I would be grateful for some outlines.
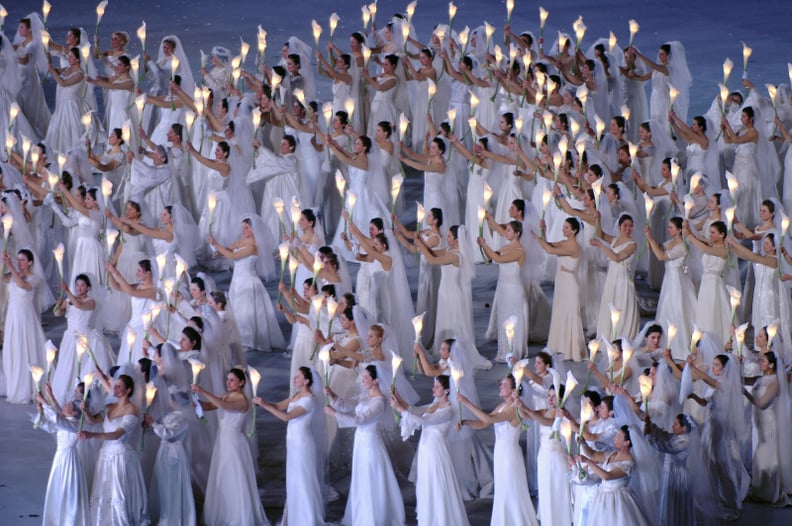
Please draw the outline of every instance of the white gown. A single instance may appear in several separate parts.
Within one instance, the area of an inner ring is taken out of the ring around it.
[[[378,423],[385,410],[385,401],[383,397],[373,398],[366,396],[361,398],[357,405],[353,408],[348,407],[341,399],[333,404],[338,410],[336,415],[339,427],[355,427],[351,482],[344,517],[340,523],[346,526],[402,526],[405,522],[404,506],[399,486],[384,443]]]
[[[248,444],[243,430],[249,421],[249,411],[241,412],[230,412],[218,408],[219,426],[213,450],[205,501],[203,519],[207,526],[268,526],[269,522],[262,506],[256,483],[255,469]]]
[[[563,354],[566,359],[581,361],[584,357],[585,344],[580,306],[580,298],[577,274],[577,266],[580,259],[567,256],[559,256],[556,274],[550,325],[547,347],[553,352]]]
[[[516,261],[499,264],[499,274],[493,304],[486,336],[490,339],[497,339],[498,347],[496,361],[505,361],[507,354],[512,353],[515,359],[522,359],[526,352],[527,342],[526,332],[529,325],[529,319],[528,302],[525,288],[522,281],[520,264]],[[504,323],[511,316],[516,317],[513,340],[511,349],[504,328]]]
[[[35,302],[36,289],[45,285],[37,275],[30,275],[24,280],[32,286],[32,290],[26,290],[18,286],[13,279],[5,285],[8,295],[8,304],[3,335],[2,366],[5,377],[6,401],[12,403],[28,403],[32,398],[35,390],[29,369],[31,365],[45,366],[44,346],[45,338],[42,330],[40,318]]]
[[[324,506],[320,484],[317,474],[317,445],[311,430],[312,412],[320,410],[320,406],[313,397],[303,397],[289,403],[287,411],[290,412],[297,407],[303,407],[307,413],[288,421],[286,436],[286,502],[284,514],[290,524],[297,526],[323,525]]]
[[[112,132],[115,129],[122,129],[125,121],[131,120],[130,111],[130,106],[133,102],[133,95],[131,91],[120,89],[106,89],[107,99],[105,113],[105,122],[108,132]],[[123,79],[117,82],[126,82]]]
[[[431,405],[403,412],[401,422],[403,439],[412,434],[417,428],[423,427],[417,451],[416,510],[418,524],[465,526],[469,524],[459,485],[449,453],[446,435],[455,423],[454,408],[450,404],[444,407],[435,407],[433,411]]]
[[[142,319],[142,315],[150,311],[155,302],[147,298],[131,297],[131,315],[123,332],[120,338],[120,346],[116,364],[121,365],[129,362],[136,363],[139,359],[143,357],[142,347],[142,343],[145,338],[145,327]],[[129,333],[134,333],[136,337],[134,345],[131,350],[128,344]]]
[[[569,526],[572,522],[571,493],[570,486],[566,477],[567,467],[567,454],[559,438],[551,438],[553,427],[541,425],[535,422],[530,425],[540,427],[540,444],[537,459],[539,514],[539,519],[542,524]]]
[[[114,353],[107,339],[96,328],[94,321],[96,310],[82,310],[68,303],[65,316],[67,323],[57,354],[57,363],[52,374],[51,384],[56,400],[62,405],[71,399],[76,384],[87,372],[96,370],[95,364],[87,351],[83,356],[78,371],[76,347],[79,336],[87,336],[89,348],[95,357],[101,369],[106,372],[116,361]]]
[[[377,124],[382,121],[386,121],[392,123],[397,123],[399,114],[394,104],[394,99],[397,92],[398,85],[398,78],[394,77],[379,77],[375,80],[381,84],[393,79],[397,81],[397,84],[392,88],[385,91],[374,91],[374,95],[371,103],[367,131],[369,137],[375,137]]]
[[[279,155],[263,147],[258,149],[258,154],[255,160],[255,168],[251,169],[247,177],[248,184],[263,180],[265,185],[261,203],[260,214],[266,225],[268,234],[272,243],[278,243],[282,238],[282,229],[288,229],[290,204],[294,195],[302,204],[304,195],[304,186],[298,166],[298,159],[295,154]],[[273,200],[277,198],[283,200],[285,206],[284,217],[280,219],[273,205]]]
[[[758,219],[756,215],[760,209],[764,194],[761,185],[756,156],[756,143],[750,142],[736,145],[733,169],[733,173],[739,184],[736,194],[736,207],[741,213],[740,219],[744,224],[751,225],[758,223]]]
[[[45,420],[41,428],[56,435],[57,448],[52,463],[44,503],[43,526],[88,526],[90,521],[89,500],[89,489],[86,479],[86,474],[78,452],[77,421],[64,419],[55,414],[49,407],[45,407]]]
[[[792,481],[785,480],[782,467],[782,463],[785,456],[781,449],[787,447],[781,438],[787,434],[781,427],[781,423],[777,421],[777,406],[781,403],[778,394],[765,409],[753,406],[753,415],[754,433],[756,441],[753,453],[750,496],[756,500],[771,503],[777,506],[781,505],[788,506],[792,503]],[[761,399],[773,383],[777,381],[776,376],[762,376],[754,386],[752,393],[756,400]]]
[[[415,312],[419,314],[424,312],[422,337],[422,341],[425,348],[431,347],[433,342],[437,310],[438,290],[440,278],[440,270],[435,266],[428,263],[422,254],[420,258],[419,268],[418,285]],[[424,231],[421,235],[425,243],[430,239],[439,236],[428,231]]]
[[[640,317],[633,275],[636,251],[627,258],[619,262],[608,259],[608,271],[603,289],[602,299],[600,304],[597,329],[597,336],[609,340],[615,336],[633,339],[638,331]],[[613,330],[610,313],[610,303],[622,312],[617,327]],[[618,246],[615,238],[611,245],[611,250],[617,253],[635,241],[630,240]]]
[[[729,296],[722,277],[727,263],[727,259],[704,253],[702,257],[703,272],[698,294],[697,304],[695,310],[695,319],[697,327],[704,332],[710,332],[717,335],[723,343],[728,341],[730,336],[731,310]]]
[[[672,322],[678,329],[678,333],[670,345],[674,360],[684,360],[689,351],[689,345],[692,329],[692,323],[695,318],[694,306],[696,305],[695,291],[688,275],[683,268],[686,260],[686,249],[682,242],[665,251],[668,258],[665,262],[665,271],[657,306],[656,319],[659,323],[667,325]]]
[[[20,44],[16,51],[17,57],[21,59],[29,58],[28,64],[18,64],[18,74],[21,79],[21,88],[17,97],[21,112],[36,132],[38,138],[46,137],[51,117],[50,112],[47,106],[36,65],[36,47],[42,44],[34,38],[27,44]],[[29,137],[32,141],[35,137]],[[48,147],[54,147],[50,143]]]
[[[242,345],[247,348],[269,351],[274,348],[281,349],[286,347],[285,341],[278,325],[271,299],[256,272],[256,263],[259,256],[251,255],[235,261],[234,270],[229,288],[229,303],[232,307],[239,330]]]
[[[147,493],[138,452],[130,443],[130,437],[140,424],[139,416],[128,414],[112,420],[108,416],[103,422],[103,432],[108,433],[123,427],[124,433],[118,440],[107,440],[103,442],[96,467],[90,501],[91,515],[91,524],[95,526],[142,526],[148,524],[147,513]]]
[[[492,507],[491,526],[496,526],[509,524],[518,525],[530,525],[534,526],[538,524],[536,514],[530,499],[525,466],[522,460],[522,451],[519,444],[520,432],[520,426],[513,426],[509,420],[493,424],[495,435],[494,458],[494,465],[501,468],[499,475],[494,478],[495,486]]]
[[[196,526],[196,513],[190,474],[190,457],[185,447],[185,441],[189,441],[189,419],[179,411],[173,411],[164,416],[161,420],[152,424],[152,430],[161,439],[154,466],[154,473],[149,490],[149,511],[152,521],[160,526]]]
[[[79,145],[81,137],[85,134],[85,129],[81,122],[81,117],[88,109],[83,97],[85,81],[83,80],[70,86],[64,86],[58,85],[56,89],[56,97],[55,110],[50,121],[45,141],[49,151],[66,152]],[[79,72],[71,72],[73,73],[61,75],[64,80],[81,73]]]
[[[630,460],[615,462],[608,461],[601,466],[603,470],[610,471],[615,467],[625,472],[627,476],[612,480],[603,480],[597,488],[595,495],[590,504],[587,526],[650,526],[649,522],[637,504],[635,497],[628,485],[630,474],[634,467],[634,462]]]

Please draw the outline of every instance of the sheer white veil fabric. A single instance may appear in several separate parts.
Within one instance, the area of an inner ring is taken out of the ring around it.
[[[193,93],[196,85],[190,65],[189,59],[179,38],[175,35],[166,35],[161,41],[158,53],[157,63],[166,70],[170,70],[170,61],[166,58],[162,49],[162,45],[165,40],[171,40],[175,42],[176,46],[173,55],[177,57],[179,61],[179,65],[176,74],[181,75],[181,89],[188,95]]]

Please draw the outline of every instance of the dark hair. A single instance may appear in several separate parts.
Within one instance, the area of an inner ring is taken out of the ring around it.
[[[34,263],[34,256],[32,251],[28,249],[24,248],[18,251],[18,255],[22,255],[26,257],[27,259],[31,264]]]
[[[525,200],[523,199],[516,199],[511,202],[524,218],[525,208]]]
[[[138,260],[138,264],[144,272],[148,273],[152,273],[152,269],[151,260],[148,259]]]
[[[589,166],[589,170],[598,177],[602,177],[603,175],[603,171],[600,165],[596,164],[593,164]]]
[[[355,296],[352,292],[345,292],[342,296],[346,301],[346,302],[348,309],[352,309],[357,303]],[[348,318],[351,320],[354,318]]]
[[[716,202],[720,207],[721,203],[721,194],[720,192],[716,192],[711,195],[716,201]]]
[[[318,291],[317,284],[312,277],[305,279],[303,283],[304,285],[308,285],[311,288]]]
[[[624,214],[622,215],[621,215],[618,221],[618,225],[621,226],[624,222],[628,220],[634,223],[634,221],[632,217],[628,214]]]
[[[369,374],[372,380],[376,380],[378,377],[377,370],[375,365],[369,365],[365,367],[365,369]]]
[[[285,135],[284,135],[282,139],[286,141],[289,145],[290,152],[294,152],[296,148],[297,143],[295,138],[293,135],[287,134]]]
[[[441,154],[441,155],[445,153],[446,149],[446,147],[445,143],[441,138],[437,137],[436,137],[431,141],[436,144]]]
[[[313,385],[313,374],[310,368],[304,366],[300,366],[299,369],[307,383],[309,388]]]
[[[229,144],[225,141],[221,141],[218,143],[218,147],[225,153],[226,157],[226,160],[229,156],[231,150]]]
[[[773,351],[769,351],[765,353],[765,357],[768,361],[769,365],[771,365],[773,369],[773,370],[777,372],[777,360],[776,353]]]
[[[626,121],[624,117],[620,115],[618,115],[613,117],[613,120],[617,125],[623,134],[626,130]]]
[[[209,293],[214,302],[218,304],[225,310],[227,303],[227,298],[224,292],[220,290],[216,290]]]
[[[576,218],[572,217],[567,217],[565,221],[570,227],[576,236],[579,233],[580,229],[580,224],[578,220]]]
[[[611,189],[618,200],[621,198],[619,186],[615,183],[610,183],[607,188]]]
[[[651,133],[651,126],[649,121],[645,121],[640,124],[639,127],[644,129],[649,133]]]
[[[511,129],[514,125],[514,114],[511,112],[507,112],[502,114],[502,116],[506,122]]]
[[[134,380],[130,376],[125,374],[122,374],[118,376],[117,380],[120,380],[124,385],[127,390],[129,390],[129,396],[131,397],[134,393]]]
[[[76,276],[75,281],[83,281],[89,289],[92,287],[91,282],[89,278],[86,274],[82,273]]]
[[[420,53],[426,55],[431,61],[434,57],[434,54],[432,50],[429,48],[422,48],[420,51]]]
[[[715,360],[718,360],[721,364],[721,365],[725,367],[729,360],[729,356],[725,354],[719,354],[715,356]]]
[[[78,47],[74,47],[69,50],[69,51],[76,59],[79,62],[81,62],[81,56],[80,51]]]
[[[202,333],[204,329],[204,323],[203,318],[200,317],[202,316],[195,315],[190,318],[189,321],[195,324],[200,335]]]
[[[197,330],[189,326],[185,326],[181,333],[190,340],[193,346],[193,350],[201,350],[202,338],[200,334]]]
[[[30,18],[22,18],[21,20],[20,18],[20,23],[26,26],[27,30],[31,28],[31,22]]]
[[[110,133],[113,135],[115,135],[118,140],[119,140],[121,145],[125,144],[124,143],[123,136],[123,132],[121,128],[113,128]]]
[[[384,222],[382,218],[377,217],[370,219],[370,224],[375,226],[380,232],[384,231]]]
[[[670,44],[667,44],[667,43],[660,46],[659,49],[662,50],[669,56],[671,55],[671,48]]]
[[[349,124],[349,116],[347,112],[342,110],[338,110],[340,111],[335,112],[335,117],[337,117],[342,125],[346,125]]]
[[[609,411],[613,411],[614,407],[614,397],[610,395],[602,397],[601,403],[605,404]]]
[[[351,55],[347,53],[345,53],[340,55],[340,57],[348,69],[351,67]]]
[[[727,234],[727,229],[726,224],[722,221],[716,221],[711,224],[711,228],[712,227],[716,228],[717,231],[724,236],[728,235]]]
[[[243,386],[246,384],[247,380],[244,370],[235,367],[235,368],[230,368],[229,373],[234,375],[235,376],[236,376],[239,381],[243,382]]]
[[[594,407],[595,407],[601,404],[602,399],[598,391],[592,390],[587,390],[583,392],[582,396],[588,398],[591,402]]]
[[[177,137],[181,140],[183,139],[183,125],[179,123],[175,123],[171,125],[171,129]]]
[[[313,211],[313,210],[309,208],[306,208],[301,211],[301,213],[306,219],[308,221],[312,228],[315,227],[316,221],[316,216]]]
[[[381,243],[385,248],[387,250],[390,248],[389,245],[387,238],[384,233],[379,233],[374,236],[374,240],[375,239]]]
[[[552,357],[548,352],[544,351],[540,351],[537,355],[537,358],[541,358],[544,364],[548,367],[552,367],[553,363],[553,359]]]
[[[676,417],[680,425],[685,428],[688,432],[690,432],[692,427],[690,420],[684,413],[679,413]]]
[[[389,54],[385,56],[385,60],[386,60],[395,68],[398,64],[399,60],[397,55],[393,54]]]
[[[131,62],[129,58],[125,55],[121,55],[118,59],[120,63],[122,63],[128,70],[131,66]],[[175,77],[179,77],[178,75]]]
[[[676,216],[670,218],[669,221],[672,224],[680,231],[683,227],[683,219],[680,217]]]
[[[339,266],[339,261],[338,256],[334,253],[330,253],[325,256],[325,262],[335,269],[338,270],[340,265]],[[336,296],[335,291],[333,294],[334,298]]]
[[[458,240],[459,237],[458,234],[459,225],[454,225],[450,227],[449,226],[449,231],[453,236],[455,240]]]
[[[350,321],[354,321],[354,314],[353,307],[346,307],[348,308],[343,311],[344,316]]]
[[[776,210],[775,208],[775,204],[772,200],[768,199],[766,199],[762,201],[762,206],[766,207],[770,213],[774,215]]]
[[[693,121],[697,123],[700,128],[701,128],[702,132],[706,132],[707,128],[707,124],[706,119],[702,116],[694,116]]]
[[[388,138],[392,135],[392,127],[390,122],[388,121],[381,121],[377,123],[377,126],[381,128]]]
[[[144,382],[148,383],[151,378],[151,372],[152,360],[148,358],[144,357],[138,360],[138,364],[141,372],[143,374],[143,378]]]
[[[287,55],[288,59],[292,61],[293,63],[299,67],[301,66],[301,62],[300,55],[295,53],[291,53]]]
[[[649,326],[646,332],[646,336],[647,336],[653,333],[658,333],[663,334],[663,330],[661,326],[658,324],[651,324],[653,325]]]
[[[364,148],[365,153],[368,154],[370,151],[372,143],[371,139],[367,136],[362,134],[359,138]]]
[[[445,390],[449,390],[450,389],[450,385],[449,376],[447,375],[440,375],[434,378],[438,381]]]
[[[430,213],[435,219],[438,227],[442,226],[443,220],[443,213],[441,208],[440,208],[435,207],[430,209]]]
[[[336,292],[335,285],[331,284],[327,284],[321,287],[321,292],[325,292],[330,296],[334,298],[336,297]]]
[[[631,440],[629,427],[628,425],[624,425],[620,427],[620,429],[624,435],[625,440],[630,444],[629,448],[632,448],[632,442]]]
[[[355,40],[360,44],[364,44],[365,42],[365,37],[359,32],[355,32],[351,34],[351,38]]]
[[[508,223],[508,224],[512,229],[519,239],[522,235],[523,231],[522,223],[519,221],[513,220]]]
[[[744,108],[743,107],[742,112],[750,119],[753,123],[755,114],[753,108],[750,106],[748,106]]]
[[[204,281],[201,277],[197,276],[192,278],[190,282],[191,284],[195,284],[197,287],[201,292],[205,292],[206,290],[205,283]]]

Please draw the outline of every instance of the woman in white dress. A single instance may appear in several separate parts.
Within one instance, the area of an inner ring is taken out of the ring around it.
[[[191,463],[189,449],[198,448],[199,437],[190,435],[196,431],[194,426],[199,424],[186,391],[179,390],[175,383],[171,383],[167,390],[157,391],[158,395],[169,398],[171,411],[155,421],[150,412],[143,415],[144,427],[150,427],[160,441],[154,465],[154,473],[150,484],[148,500],[149,515],[153,523],[163,526],[195,526],[197,522],[190,467]],[[181,363],[174,363],[175,367],[183,368]],[[173,380],[173,374],[167,380]]]
[[[136,283],[133,285],[128,282],[116,266],[110,263],[105,263],[105,269],[108,274],[110,284],[114,289],[131,296],[131,313],[124,330],[120,337],[120,345],[118,357],[118,364],[135,363],[143,356],[143,343],[146,330],[142,316],[149,312],[158,298],[158,291],[153,283],[151,261],[147,259],[138,261],[136,272]]]
[[[761,244],[761,252],[755,253],[742,246],[738,241],[731,237],[726,239],[726,243],[729,248],[737,257],[751,262],[755,280],[751,300],[752,305],[750,320],[753,327],[758,328],[765,327],[774,323],[779,323],[778,336],[784,343],[792,341],[790,333],[790,303],[785,284],[779,279],[778,272],[779,260],[776,249],[775,232],[769,232],[762,237]]]
[[[649,227],[645,227],[646,238],[652,251],[657,259],[665,263],[665,270],[656,312],[656,319],[661,323],[674,324],[678,331],[676,338],[668,343],[675,360],[682,360],[687,356],[693,322],[695,318],[694,307],[696,303],[695,291],[688,274],[686,265],[687,249],[682,234],[683,220],[678,217],[673,217],[668,221],[667,232],[669,240],[661,246],[655,240]]]
[[[549,335],[547,347],[553,352],[563,355],[564,359],[579,361],[583,359],[585,354],[585,344],[581,314],[579,288],[577,273],[577,268],[582,250],[576,239],[580,229],[580,225],[577,219],[570,217],[564,221],[562,233],[566,239],[553,243],[549,243],[544,239],[545,231],[542,221],[542,238],[532,231],[532,235],[547,253],[558,256],[558,267],[556,272],[554,294]]]
[[[585,455],[580,455],[578,460],[586,466],[589,472],[602,479],[589,506],[587,526],[650,526],[649,521],[639,506],[635,496],[629,486],[631,472],[635,469],[635,462],[630,452],[632,446],[629,426],[621,426],[612,443],[616,451],[611,453],[592,451],[586,444],[581,444]],[[649,472],[648,476],[655,475]]]
[[[711,484],[714,492],[715,508],[711,516],[723,520],[733,520],[739,517],[743,502],[749,491],[750,477],[743,465],[740,453],[740,439],[748,431],[745,420],[745,408],[742,393],[741,365],[736,358],[721,353],[712,360],[711,365],[696,366],[692,355],[688,357],[685,374],[689,371],[692,380],[702,380],[710,389],[706,399],[692,392],[688,397],[701,405],[706,406],[707,410],[702,431],[702,444],[708,455],[704,466],[709,472]],[[709,375],[703,368],[710,366]]]
[[[325,413],[336,417],[339,427],[355,427],[355,434],[353,452],[351,482],[345,512],[341,524],[348,526],[402,526],[405,522],[405,511],[400,489],[379,428],[379,422],[386,409],[386,400],[379,387],[377,368],[373,365],[367,365],[361,375],[364,393],[355,404],[353,400],[341,398],[331,389],[325,389],[332,403],[325,407]]]
[[[119,242],[113,253],[112,262],[119,270],[121,274],[128,283],[133,283],[137,281],[136,275],[139,261],[148,259],[151,251],[147,237],[140,234],[112,213],[111,208],[105,207],[104,211],[107,218],[119,231]],[[110,293],[104,298],[107,309],[114,314],[110,319],[103,320],[104,329],[114,332],[121,332],[130,318],[131,312],[131,304],[130,297],[122,292],[111,289]],[[124,218],[133,222],[142,220],[142,210],[139,204],[133,201],[127,201],[124,207]]]
[[[444,181],[448,174],[443,156],[446,150],[446,144],[441,138],[436,137],[428,144],[428,153],[424,154],[415,152],[402,145],[399,158],[405,165],[424,172],[423,203],[424,209],[439,208],[445,211],[449,209],[449,199],[445,193],[448,186]]]
[[[539,410],[529,409],[521,399],[519,403],[520,418],[530,418],[536,421],[536,425],[540,430],[540,443],[537,457],[539,516],[540,523],[547,524],[569,526],[572,522],[571,489],[566,477],[567,467],[567,454],[558,433],[553,431],[560,426],[560,413],[557,409],[558,396],[563,398],[564,392],[563,385],[559,385],[558,393],[552,383],[547,392],[547,407]]]
[[[62,283],[64,295],[56,305],[56,316],[66,316],[67,324],[57,355],[58,360],[53,373],[51,382],[55,398],[60,404],[66,404],[71,398],[75,385],[85,373],[96,369],[96,364],[102,370],[108,370],[116,361],[115,355],[109,343],[102,333],[98,331],[95,319],[97,302],[90,294],[92,286],[89,276],[80,273],[74,280],[74,293]],[[78,340],[84,337],[88,340],[83,340],[95,359],[85,353],[79,358],[77,352]]]
[[[134,82],[130,75],[131,65],[129,57],[121,54],[112,66],[114,75],[106,77],[87,78],[87,82],[107,90],[107,97],[105,105],[105,124],[107,130],[121,129],[128,120],[133,122],[130,112],[130,107],[134,101],[133,96],[135,88]]]
[[[424,142],[427,131],[426,119],[421,117],[429,106],[428,81],[437,82],[437,72],[434,68],[432,62],[434,57],[432,51],[426,47],[419,51],[418,59],[421,67],[416,68],[410,59],[405,58],[404,63],[407,69],[407,81],[412,82],[413,94],[411,104],[413,119],[411,123],[411,144],[415,149]],[[442,121],[444,109],[435,108],[432,114],[435,121]]]
[[[525,497],[529,494],[526,474],[519,442],[521,421],[516,400],[519,392],[515,386],[515,377],[510,373],[499,381],[499,395],[503,401],[488,414],[473,404],[461,393],[457,395],[458,400],[474,414],[477,420],[463,420],[461,424],[477,429],[483,429],[492,424],[495,430],[494,463],[499,473],[494,477],[495,485],[490,525],[495,526],[507,524],[538,525],[536,514],[530,499]]]
[[[250,403],[243,391],[246,381],[245,372],[235,368],[230,370],[226,377],[226,391],[221,397],[208,392],[199,385],[193,384],[192,391],[203,396],[208,402],[200,401],[204,409],[218,411],[219,427],[214,445],[203,511],[203,522],[208,526],[240,525],[251,526],[269,526],[269,522],[265,514],[257,488],[254,464],[244,431],[250,420],[249,415]]]
[[[122,137],[122,128],[111,128],[107,140],[107,150],[98,154],[93,151],[87,156],[88,161],[95,170],[102,173],[104,178],[111,182],[113,191],[111,198],[115,206],[120,206],[123,202],[123,197],[126,192],[126,182],[124,176],[126,172],[126,158],[122,149],[125,143]],[[109,203],[104,203],[104,210],[110,210]]]
[[[43,526],[65,525],[74,526],[88,526],[90,522],[89,493],[90,489],[87,483],[85,469],[78,451],[77,423],[79,414],[74,403],[70,400],[61,407],[55,399],[49,384],[46,384],[47,400],[41,394],[37,395],[39,411],[43,415],[42,430],[55,435],[57,447],[52,463],[45,496],[43,516]]]
[[[440,277],[439,269],[435,266],[429,264],[425,257],[421,256],[420,260],[416,306],[415,312],[424,314],[421,338],[424,347],[431,347],[433,342],[437,308],[437,296]],[[424,244],[432,249],[439,247],[442,239],[440,228],[443,222],[443,210],[436,208],[432,208],[426,213],[425,220],[428,228],[422,230],[418,232],[406,228],[395,213],[391,217],[394,227],[393,231],[396,238],[410,253],[419,253],[415,239],[420,236]]]
[[[285,342],[277,322],[272,302],[261,280],[264,258],[270,258],[267,248],[259,239],[264,236],[264,226],[259,216],[248,216],[242,222],[242,237],[228,247],[222,246],[214,237],[210,237],[209,241],[219,254],[235,262],[233,275],[229,288],[229,300],[234,312],[240,333],[242,344],[245,348],[266,351],[285,348]]]
[[[680,42],[672,41],[661,45],[658,51],[658,62],[656,63],[632,47],[627,48],[651,70],[644,75],[636,75],[635,78],[645,81],[651,79],[652,88],[649,109],[651,121],[664,124],[668,121],[668,113],[671,108],[669,85],[673,85],[679,92],[673,108],[683,122],[687,120],[687,115],[689,99],[689,90],[692,80],[687,64],[684,48]]]
[[[674,204],[671,199],[671,193],[676,190],[673,182],[670,157],[661,161],[659,175],[660,183],[656,186],[649,184],[646,178],[655,177],[651,174],[643,174],[633,170],[633,181],[641,191],[647,194],[655,202],[651,218],[647,218],[654,240],[662,245],[667,241],[667,217]],[[664,274],[664,266],[663,262],[654,258],[650,258],[648,269],[648,277],[650,285],[653,289],[660,289]]]
[[[112,394],[118,401],[108,405],[105,414],[91,414],[89,406],[84,401],[81,408],[87,424],[103,423],[103,432],[85,431],[78,432],[81,439],[98,439],[103,441],[96,467],[90,501],[91,523],[95,525],[110,525],[123,524],[132,526],[148,524],[147,513],[147,493],[139,454],[130,442],[140,424],[139,409],[130,399],[133,395],[135,389],[145,389],[142,385],[136,385],[130,376],[123,374],[112,382]]]
[[[698,238],[691,230],[690,224],[686,221],[684,235],[689,241],[702,252],[702,262],[703,272],[699,288],[696,306],[694,311],[696,325],[700,330],[717,335],[722,342],[728,341],[731,335],[731,308],[729,295],[723,278],[728,260],[728,253],[725,243],[727,232],[727,226],[721,221],[715,221],[709,228],[709,243]]]
[[[494,330],[488,332],[489,337],[497,335],[498,347],[496,362],[505,363],[508,355],[512,355],[515,360],[525,357],[528,338],[526,332],[529,322],[528,302],[520,270],[525,263],[526,254],[520,239],[523,234],[522,225],[519,221],[510,221],[505,228],[506,244],[498,251],[493,250],[482,236],[477,241],[487,257],[499,265],[499,272],[495,293],[493,315],[490,319],[490,328]],[[507,322],[511,324],[511,336],[506,328]],[[493,320],[497,326],[493,328]]]
[[[754,122],[754,111],[751,106],[743,108],[741,115],[742,129],[735,132],[730,122],[724,117],[721,122],[724,142],[729,145],[735,144],[733,173],[739,184],[736,194],[735,203],[736,208],[740,213],[740,220],[746,224],[751,225],[757,223],[754,213],[761,208],[765,192],[769,198],[776,194],[768,188],[763,189],[756,157],[756,151],[759,135]]]
[[[59,205],[53,203],[53,210],[58,214],[65,226],[75,229],[74,240],[70,247],[73,251],[70,268],[72,283],[79,274],[88,274],[96,277],[99,281],[97,285],[104,285],[102,268],[105,260],[105,250],[99,240],[99,236],[103,223],[103,216],[97,198],[98,193],[96,187],[86,190],[81,187],[78,191],[79,197],[71,193],[62,183],[58,183],[57,187],[68,203],[78,214],[75,223],[73,215],[65,216],[62,212]]]
[[[599,309],[599,313],[597,325],[597,337],[610,340],[618,336],[633,339],[638,331],[640,316],[635,288],[634,275],[635,256],[637,249],[636,242],[632,239],[633,221],[631,216],[624,214],[618,218],[619,236],[611,236],[598,229],[599,237],[595,237],[591,240],[591,244],[599,248],[609,260],[608,268]],[[612,326],[611,306],[616,308],[620,312],[620,316],[616,326]]]
[[[3,354],[2,366],[5,377],[4,381],[6,401],[10,403],[29,403],[34,393],[34,387],[29,370],[30,365],[44,366],[44,337],[39,313],[35,301],[37,287],[46,286],[42,277],[33,273],[34,257],[31,251],[23,248],[17,253],[15,265],[7,251],[3,255],[3,267],[11,272],[2,276],[8,295],[8,303],[3,334]]]
[[[473,264],[465,246],[465,227],[456,225],[450,227],[446,237],[447,249],[431,249],[425,245],[421,238],[416,238],[416,245],[429,264],[441,266],[441,275],[437,299],[438,310],[434,337],[435,355],[439,354],[439,349],[444,340],[455,338],[462,339],[473,344],[475,340],[472,321],[472,294]],[[474,346],[472,366],[477,369],[491,369],[491,363],[480,355]]]
[[[454,410],[448,398],[450,390],[449,376],[442,375],[435,378],[432,391],[434,399],[433,404],[417,407],[410,407],[394,390],[390,403],[393,408],[401,414],[402,439],[406,440],[420,427],[422,431],[416,455],[417,476],[416,481],[416,516],[419,524],[453,524],[457,526],[465,526],[469,524],[454,466],[449,455],[446,435],[454,424]]]
[[[636,140],[635,130],[642,124],[649,120],[649,105],[647,100],[645,87],[642,78],[645,73],[644,67],[640,64],[636,62],[636,53],[634,49],[624,48],[624,66],[619,66],[623,81],[624,91],[624,103],[630,110],[630,116],[628,120],[628,133],[631,137],[632,142]]]
[[[375,136],[377,124],[382,121],[397,123],[399,115],[395,105],[395,97],[399,80],[395,73],[397,67],[399,63],[399,59],[396,55],[390,54],[385,56],[382,62],[383,73],[373,78],[367,68],[362,70],[362,79],[366,85],[376,91],[371,103],[367,130],[369,138]]]
[[[33,128],[38,138],[46,137],[51,117],[45,99],[39,75],[46,72],[46,50],[42,49],[40,34],[44,27],[37,13],[33,13],[29,16],[20,20],[18,31],[21,41],[13,45],[19,65],[19,75],[22,81],[18,97],[21,112]],[[51,143],[47,144],[52,147]]]
[[[757,441],[754,446],[750,495],[752,499],[770,503],[776,506],[788,506],[792,503],[792,458],[784,442],[788,436],[790,420],[788,383],[784,369],[775,352],[770,351],[761,355],[759,361],[760,369],[763,375],[752,388],[751,392],[744,391],[745,396],[753,406],[753,426]]]
[[[286,441],[286,499],[283,524],[320,526],[324,524],[324,507],[320,482],[318,476],[319,471],[316,438],[312,432],[312,420],[316,412],[320,411],[318,402],[312,394],[313,375],[309,367],[301,367],[293,379],[293,384],[297,391],[290,397],[277,403],[268,402],[257,396],[252,401],[282,421],[287,422]]]
[[[45,141],[51,150],[59,152],[66,152],[79,145],[81,137],[87,132],[81,121],[82,116],[89,109],[84,100],[85,83],[79,48],[72,48],[68,54],[68,67],[57,69],[50,63],[49,70],[57,83],[55,110],[50,121]]]

